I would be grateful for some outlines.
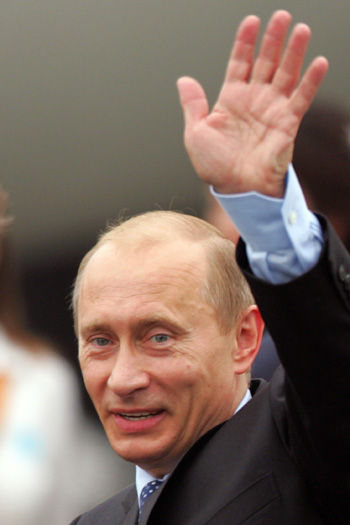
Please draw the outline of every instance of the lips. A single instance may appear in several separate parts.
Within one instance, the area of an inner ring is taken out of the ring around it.
[[[164,419],[166,412],[163,410],[152,410],[148,411],[144,410],[140,410],[138,411],[125,412],[119,411],[113,411],[114,421],[118,429],[123,432],[131,433],[135,433],[150,431],[158,425]]]
[[[132,414],[126,413],[119,413],[120,416],[127,420],[131,421],[135,421],[147,419],[151,418],[160,413],[158,412],[143,412],[141,413],[130,413]]]

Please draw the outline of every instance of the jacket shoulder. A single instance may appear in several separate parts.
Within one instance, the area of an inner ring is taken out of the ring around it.
[[[78,517],[69,525],[120,525],[125,522],[127,515],[132,511],[134,506],[136,507],[137,498],[135,484],[132,484],[124,489],[120,492],[104,501],[100,504]]]

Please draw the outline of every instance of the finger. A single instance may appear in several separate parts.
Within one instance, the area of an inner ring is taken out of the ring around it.
[[[255,62],[252,74],[252,80],[259,82],[270,82],[272,79],[279,64],[286,36],[292,17],[287,11],[280,10],[274,13],[271,18],[264,33],[258,56]]]
[[[252,15],[245,18],[240,25],[237,31],[235,40],[227,68],[226,70],[225,81],[230,82],[235,80],[240,81],[245,81],[249,79],[254,58],[254,52],[260,25],[260,19],[257,17]]]
[[[291,35],[281,61],[280,67],[277,70],[273,82],[274,87],[283,94],[288,97],[292,94],[299,80],[301,69],[302,68],[311,34],[310,28],[305,24],[297,24],[294,29]]]
[[[195,80],[189,77],[182,77],[177,81],[177,85],[180,101],[183,111],[186,128],[192,128],[194,124],[207,116],[209,112],[209,105],[204,91],[201,85]]]
[[[290,105],[292,112],[301,119],[309,108],[316,94],[326,75],[329,68],[328,60],[324,57],[317,57],[311,64],[305,73],[298,87],[290,98]]]

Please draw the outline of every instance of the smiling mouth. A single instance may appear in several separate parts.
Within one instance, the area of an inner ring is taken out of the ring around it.
[[[159,414],[161,412],[146,412],[144,413],[135,413],[131,414],[125,413],[119,413],[120,416],[125,419],[131,421],[137,421],[142,420],[149,419]]]

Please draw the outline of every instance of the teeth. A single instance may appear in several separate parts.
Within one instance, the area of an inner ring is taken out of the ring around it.
[[[131,421],[140,420],[142,420],[153,417],[156,413],[149,413],[131,414],[125,414],[121,413],[120,415],[124,418]]]

